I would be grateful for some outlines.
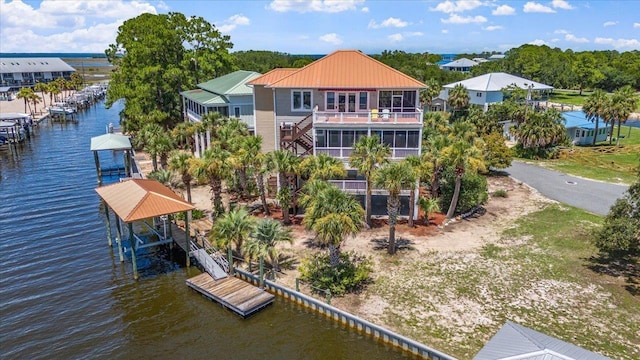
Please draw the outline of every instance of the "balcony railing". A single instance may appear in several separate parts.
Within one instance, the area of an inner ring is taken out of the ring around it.
[[[401,124],[422,124],[422,111],[418,109],[414,112],[391,112],[387,109],[380,110],[375,109],[364,112],[341,112],[315,111],[313,114],[313,121],[314,125],[329,124],[382,124],[386,123]]]
[[[342,148],[316,147],[315,149],[316,155],[323,153],[335,158],[348,159],[353,151],[353,148]],[[419,149],[415,148],[391,148],[391,158],[396,159],[403,159],[411,155],[419,156]]]

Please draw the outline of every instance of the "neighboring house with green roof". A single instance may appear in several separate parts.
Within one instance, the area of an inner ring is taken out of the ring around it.
[[[189,90],[180,93],[182,98],[185,119],[192,122],[200,122],[206,113],[217,112],[224,117],[232,117],[241,119],[253,134],[255,126],[253,99],[253,89],[245,84],[260,76],[260,73],[250,71],[240,70],[197,85],[197,89]],[[196,133],[195,138],[195,155],[199,157],[201,152],[210,147],[210,134]]]

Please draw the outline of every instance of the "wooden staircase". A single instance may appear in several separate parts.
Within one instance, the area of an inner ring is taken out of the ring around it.
[[[307,156],[313,153],[313,138],[311,132],[313,125],[313,114],[310,114],[299,122],[294,124],[281,124],[280,129],[280,148],[284,150],[288,150],[301,157]]]

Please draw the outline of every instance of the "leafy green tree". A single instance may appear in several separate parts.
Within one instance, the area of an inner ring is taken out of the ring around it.
[[[582,95],[583,89],[592,87],[604,78],[603,74],[600,71],[597,66],[597,61],[591,52],[586,52],[576,54],[573,63],[573,72],[575,76],[574,81],[579,85],[580,95]]]
[[[453,107],[453,113],[455,118],[459,117],[458,113],[469,105],[470,97],[467,89],[462,84],[458,84],[452,88],[449,92],[448,104]]]
[[[243,253],[250,258],[255,258],[261,256],[268,258],[275,272],[279,272],[279,260],[280,252],[278,249],[278,244],[283,243],[293,243],[293,238],[290,229],[284,227],[276,220],[267,218],[258,220],[248,240],[243,243]]]
[[[376,170],[381,166],[387,163],[391,153],[389,146],[382,144],[379,137],[375,136],[366,136],[359,139],[355,144],[349,159],[350,166],[356,170],[366,178],[366,186],[365,207],[366,211],[365,220],[368,226],[371,226],[371,210],[372,206],[371,197],[373,185],[373,176]]]
[[[362,229],[364,211],[358,201],[351,195],[344,192],[332,185],[328,185],[320,180],[312,180],[305,185],[305,190],[314,193],[313,196],[309,196],[305,202],[306,208],[305,217],[302,224],[309,230],[315,232],[317,238],[321,244],[328,246],[330,262],[332,267],[336,267],[339,265],[340,253],[340,246],[346,237],[357,234]]]
[[[495,132],[482,136],[483,143],[482,154],[486,167],[496,169],[503,169],[509,167],[511,164],[513,156],[510,148],[506,144],[502,133]]]
[[[388,192],[387,201],[387,207],[389,230],[389,242],[387,252],[392,255],[396,252],[395,230],[400,210],[400,192],[411,187],[411,184],[416,182],[416,178],[410,166],[405,162],[397,162],[386,164],[376,171],[374,181],[376,187],[384,189]]]
[[[242,254],[243,244],[249,238],[255,227],[255,219],[243,208],[236,208],[218,218],[214,224],[208,239],[220,249],[225,249],[234,245],[237,254]]]
[[[316,156],[308,156],[299,164],[300,174],[310,180],[318,179],[323,180],[338,179],[346,176],[346,170],[343,162],[338,159],[323,153]]]
[[[191,181],[193,180],[192,171],[192,167],[195,159],[192,154],[187,152],[178,150],[175,150],[171,152],[169,160],[169,169],[177,172],[181,177],[182,183],[184,184],[187,196],[187,201],[192,204],[191,187]]]
[[[599,128],[599,120],[608,118],[608,112],[610,108],[610,100],[607,94],[603,90],[597,89],[585,100],[583,107],[583,111],[585,114],[587,119],[595,123],[594,136],[593,140],[592,145],[595,145]]]
[[[292,152],[285,150],[276,150],[269,153],[267,159],[270,168],[278,173],[280,188],[277,195],[277,198],[282,208],[283,220],[285,225],[289,225],[291,223],[289,211],[293,197],[291,185],[288,178],[296,173],[299,161],[299,158],[295,156]]]
[[[126,21],[120,26],[114,43],[105,50],[108,60],[115,66],[108,91],[106,104],[109,108],[116,100],[125,99],[125,107],[122,112],[124,130],[128,132],[140,130],[147,121],[163,124],[165,128],[170,128],[182,120],[181,109],[180,92],[194,85],[196,76],[217,76],[232,69],[231,58],[228,51],[232,46],[228,36],[223,36],[210,24],[200,17],[186,18],[183,14],[177,13],[161,14],[157,15],[146,13]],[[193,68],[194,63],[198,64],[195,72]]]
[[[475,172],[479,170],[483,170],[485,166],[482,157],[480,149],[473,144],[462,138],[457,138],[453,143],[442,151],[442,155],[448,164],[451,164],[455,170],[455,184],[454,191],[450,206],[449,206],[446,217],[450,220],[454,216],[460,193],[462,177],[468,171]]]
[[[213,147],[210,149],[205,150],[203,156],[198,159],[194,159],[191,167],[191,171],[194,176],[199,179],[206,180],[211,188],[212,195],[211,202],[212,200],[213,215],[217,217],[224,212],[222,200],[223,181],[230,173],[229,165],[226,161],[230,154],[219,147]]]
[[[624,197],[617,199],[605,218],[602,226],[595,234],[594,238],[595,244],[601,252],[612,258],[624,258],[636,260],[640,257],[640,173],[637,181],[629,187]]]
[[[617,120],[617,140],[619,143],[621,124],[626,122],[630,115],[636,108],[637,104],[640,100],[637,92],[630,86],[625,86],[615,91],[611,98],[610,105],[611,107],[610,114],[615,124]]]

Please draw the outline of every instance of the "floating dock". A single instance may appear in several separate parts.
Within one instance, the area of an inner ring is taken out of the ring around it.
[[[244,318],[249,316],[274,302],[275,296],[245,281],[235,277],[229,276],[215,281],[212,276],[206,272],[191,278],[186,281],[186,285],[210,299],[219,303],[224,307],[233,311]]]

